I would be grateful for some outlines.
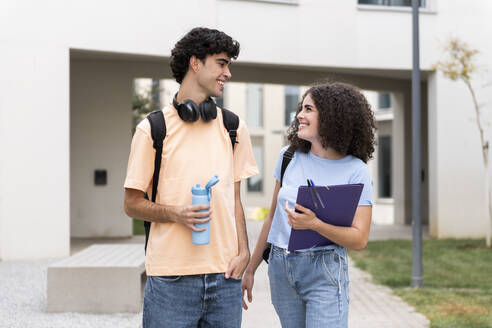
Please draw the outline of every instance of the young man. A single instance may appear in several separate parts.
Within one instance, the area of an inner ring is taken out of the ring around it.
[[[151,194],[155,155],[149,121],[145,119],[138,125],[132,142],[125,185],[125,211],[131,217],[152,222],[146,253],[147,283],[145,289],[143,312],[143,327],[241,327],[241,277],[248,263],[250,255],[248,247],[244,214],[240,198],[240,181],[258,173],[247,128],[241,119],[237,131],[237,143],[231,148],[231,140],[222,120],[222,110],[213,103],[210,97],[221,97],[225,83],[232,77],[228,65],[239,55],[239,43],[223,32],[205,28],[194,28],[177,43],[172,51],[171,66],[173,74],[180,87],[173,103],[163,109],[167,131],[164,141],[160,174],[155,204],[144,198],[144,192]],[[197,184],[204,186],[216,173],[221,181],[212,188],[211,205],[192,205],[191,187]],[[210,242],[206,245],[196,245],[192,243],[192,231],[201,231],[194,224],[210,221]]]

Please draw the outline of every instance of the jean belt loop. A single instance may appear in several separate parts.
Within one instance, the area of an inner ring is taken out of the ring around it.
[[[338,291],[339,295],[341,295],[341,291],[342,287],[341,280],[342,265],[342,258],[337,252],[337,256],[339,257],[339,264],[338,281],[338,287],[339,285]]]
[[[334,250],[337,255],[339,256],[339,259],[341,259],[345,262],[348,263],[347,258],[346,248],[345,250],[342,246],[337,246]]]

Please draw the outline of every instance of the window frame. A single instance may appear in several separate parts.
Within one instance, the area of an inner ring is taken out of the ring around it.
[[[378,99],[377,100],[377,110],[380,111],[387,111],[392,109],[393,107],[393,103],[392,96],[390,92],[378,92],[377,95]],[[386,98],[387,96],[387,100],[388,106],[383,107],[383,98]]]
[[[299,0],[222,0],[225,1],[234,1],[251,2],[255,2],[266,3],[282,5],[289,5],[298,6],[299,4]]]
[[[393,6],[389,5],[365,4],[360,4],[358,0],[357,3],[357,9],[361,11],[372,11],[395,12],[405,12],[412,13],[412,6]],[[437,13],[435,9],[436,7],[436,0],[425,0],[425,7],[419,7],[419,12],[425,14],[435,14]]]

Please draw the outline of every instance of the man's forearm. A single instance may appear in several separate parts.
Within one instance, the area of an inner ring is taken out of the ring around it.
[[[128,189],[125,193],[125,199],[124,203],[125,211],[127,215],[133,218],[141,220],[163,223],[170,222],[175,222],[176,216],[176,212],[174,206],[169,206],[157,204],[150,201],[144,198],[142,192],[141,194],[137,191],[128,191]]]
[[[238,247],[239,255],[245,255],[249,258],[250,255],[249,250],[249,246],[248,242],[246,225],[244,213],[243,208],[241,202],[236,200],[235,209],[235,218],[237,234],[238,242]]]

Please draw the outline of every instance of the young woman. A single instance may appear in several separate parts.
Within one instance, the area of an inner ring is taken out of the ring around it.
[[[340,83],[330,83],[311,87],[304,95],[297,111],[296,118],[289,129],[288,140],[296,150],[284,174],[281,187],[280,171],[283,155],[287,147],[281,151],[274,175],[276,184],[269,214],[263,225],[256,247],[244,275],[242,284],[243,294],[247,290],[248,302],[252,302],[252,290],[255,272],[262,260],[262,253],[270,242],[272,246],[269,256],[268,271],[272,301],[283,328],[318,327],[348,327],[349,284],[346,248],[361,250],[366,246],[368,240],[372,209],[372,180],[366,163],[373,156],[375,121],[370,105],[360,91],[351,85]],[[324,223],[310,210],[295,203],[298,187],[306,184],[306,179],[312,179],[318,185],[331,185],[363,183],[363,190],[351,227],[341,227]],[[290,252],[287,250],[291,228],[314,230],[337,244]],[[243,307],[247,310],[247,305],[243,298]]]

